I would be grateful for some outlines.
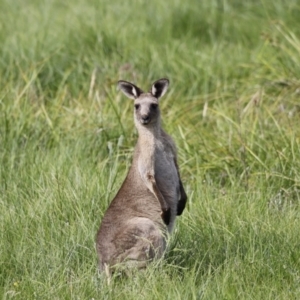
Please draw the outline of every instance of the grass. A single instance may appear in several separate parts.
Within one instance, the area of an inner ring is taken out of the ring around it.
[[[300,74],[300,39],[299,18],[300,6],[298,1],[186,1],[112,1],[76,0],[69,4],[60,1],[2,0],[0,4],[0,271],[0,293],[3,299],[295,299],[300,297],[300,241],[300,120],[299,116]],[[168,77],[171,82],[170,90],[161,102],[164,127],[175,139],[179,150],[179,160],[183,181],[189,197],[188,207],[178,221],[164,260],[153,264],[145,271],[132,278],[114,278],[109,287],[103,277],[98,275],[95,238],[102,216],[126,175],[137,136],[134,129],[131,102],[116,92],[116,81],[120,79],[132,81],[145,88],[160,77]]]

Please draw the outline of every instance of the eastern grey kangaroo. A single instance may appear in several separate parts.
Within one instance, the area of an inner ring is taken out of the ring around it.
[[[171,232],[177,215],[181,215],[186,205],[187,197],[181,181],[177,161],[176,146],[172,139],[161,127],[159,100],[165,93],[169,85],[169,80],[164,78],[154,82],[149,92],[144,92],[132,83],[123,80],[118,82],[119,89],[128,97],[134,100],[134,120],[139,136],[134,152],[132,164],[126,178],[117,194],[111,203],[104,216],[97,237],[96,243],[100,270],[110,274],[117,265],[140,268],[145,267],[149,261],[162,256],[166,246],[166,238],[167,232]]]

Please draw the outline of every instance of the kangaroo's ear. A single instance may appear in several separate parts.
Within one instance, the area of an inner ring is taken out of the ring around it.
[[[151,94],[158,99],[162,97],[166,92],[168,88],[169,84],[169,80],[165,78],[163,78],[154,82],[151,88]]]
[[[118,82],[118,89],[119,89],[128,97],[132,99],[135,99],[139,97],[143,92],[142,90],[133,84],[129,82],[121,80],[119,81]]]

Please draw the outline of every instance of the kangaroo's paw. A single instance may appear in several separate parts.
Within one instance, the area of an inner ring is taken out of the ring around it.
[[[163,220],[166,225],[169,225],[171,216],[171,210],[170,208],[166,208],[168,209],[162,210],[161,216]]]

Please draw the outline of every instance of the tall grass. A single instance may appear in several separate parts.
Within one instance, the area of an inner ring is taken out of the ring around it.
[[[300,241],[300,142],[299,98],[300,94],[300,34],[299,20],[300,6],[298,1],[195,1],[112,1],[76,0],[71,2],[2,0],[0,4],[0,268],[0,293],[4,299],[297,299],[300,294]],[[161,76],[171,78],[171,89],[161,102],[164,127],[175,139],[179,150],[179,160],[183,181],[189,197],[188,207],[178,221],[164,260],[153,264],[145,271],[132,278],[113,278],[110,286],[97,272],[97,261],[94,240],[102,216],[126,175],[136,138],[132,117],[132,104],[116,92],[115,84],[118,79],[133,81],[145,88]]]

